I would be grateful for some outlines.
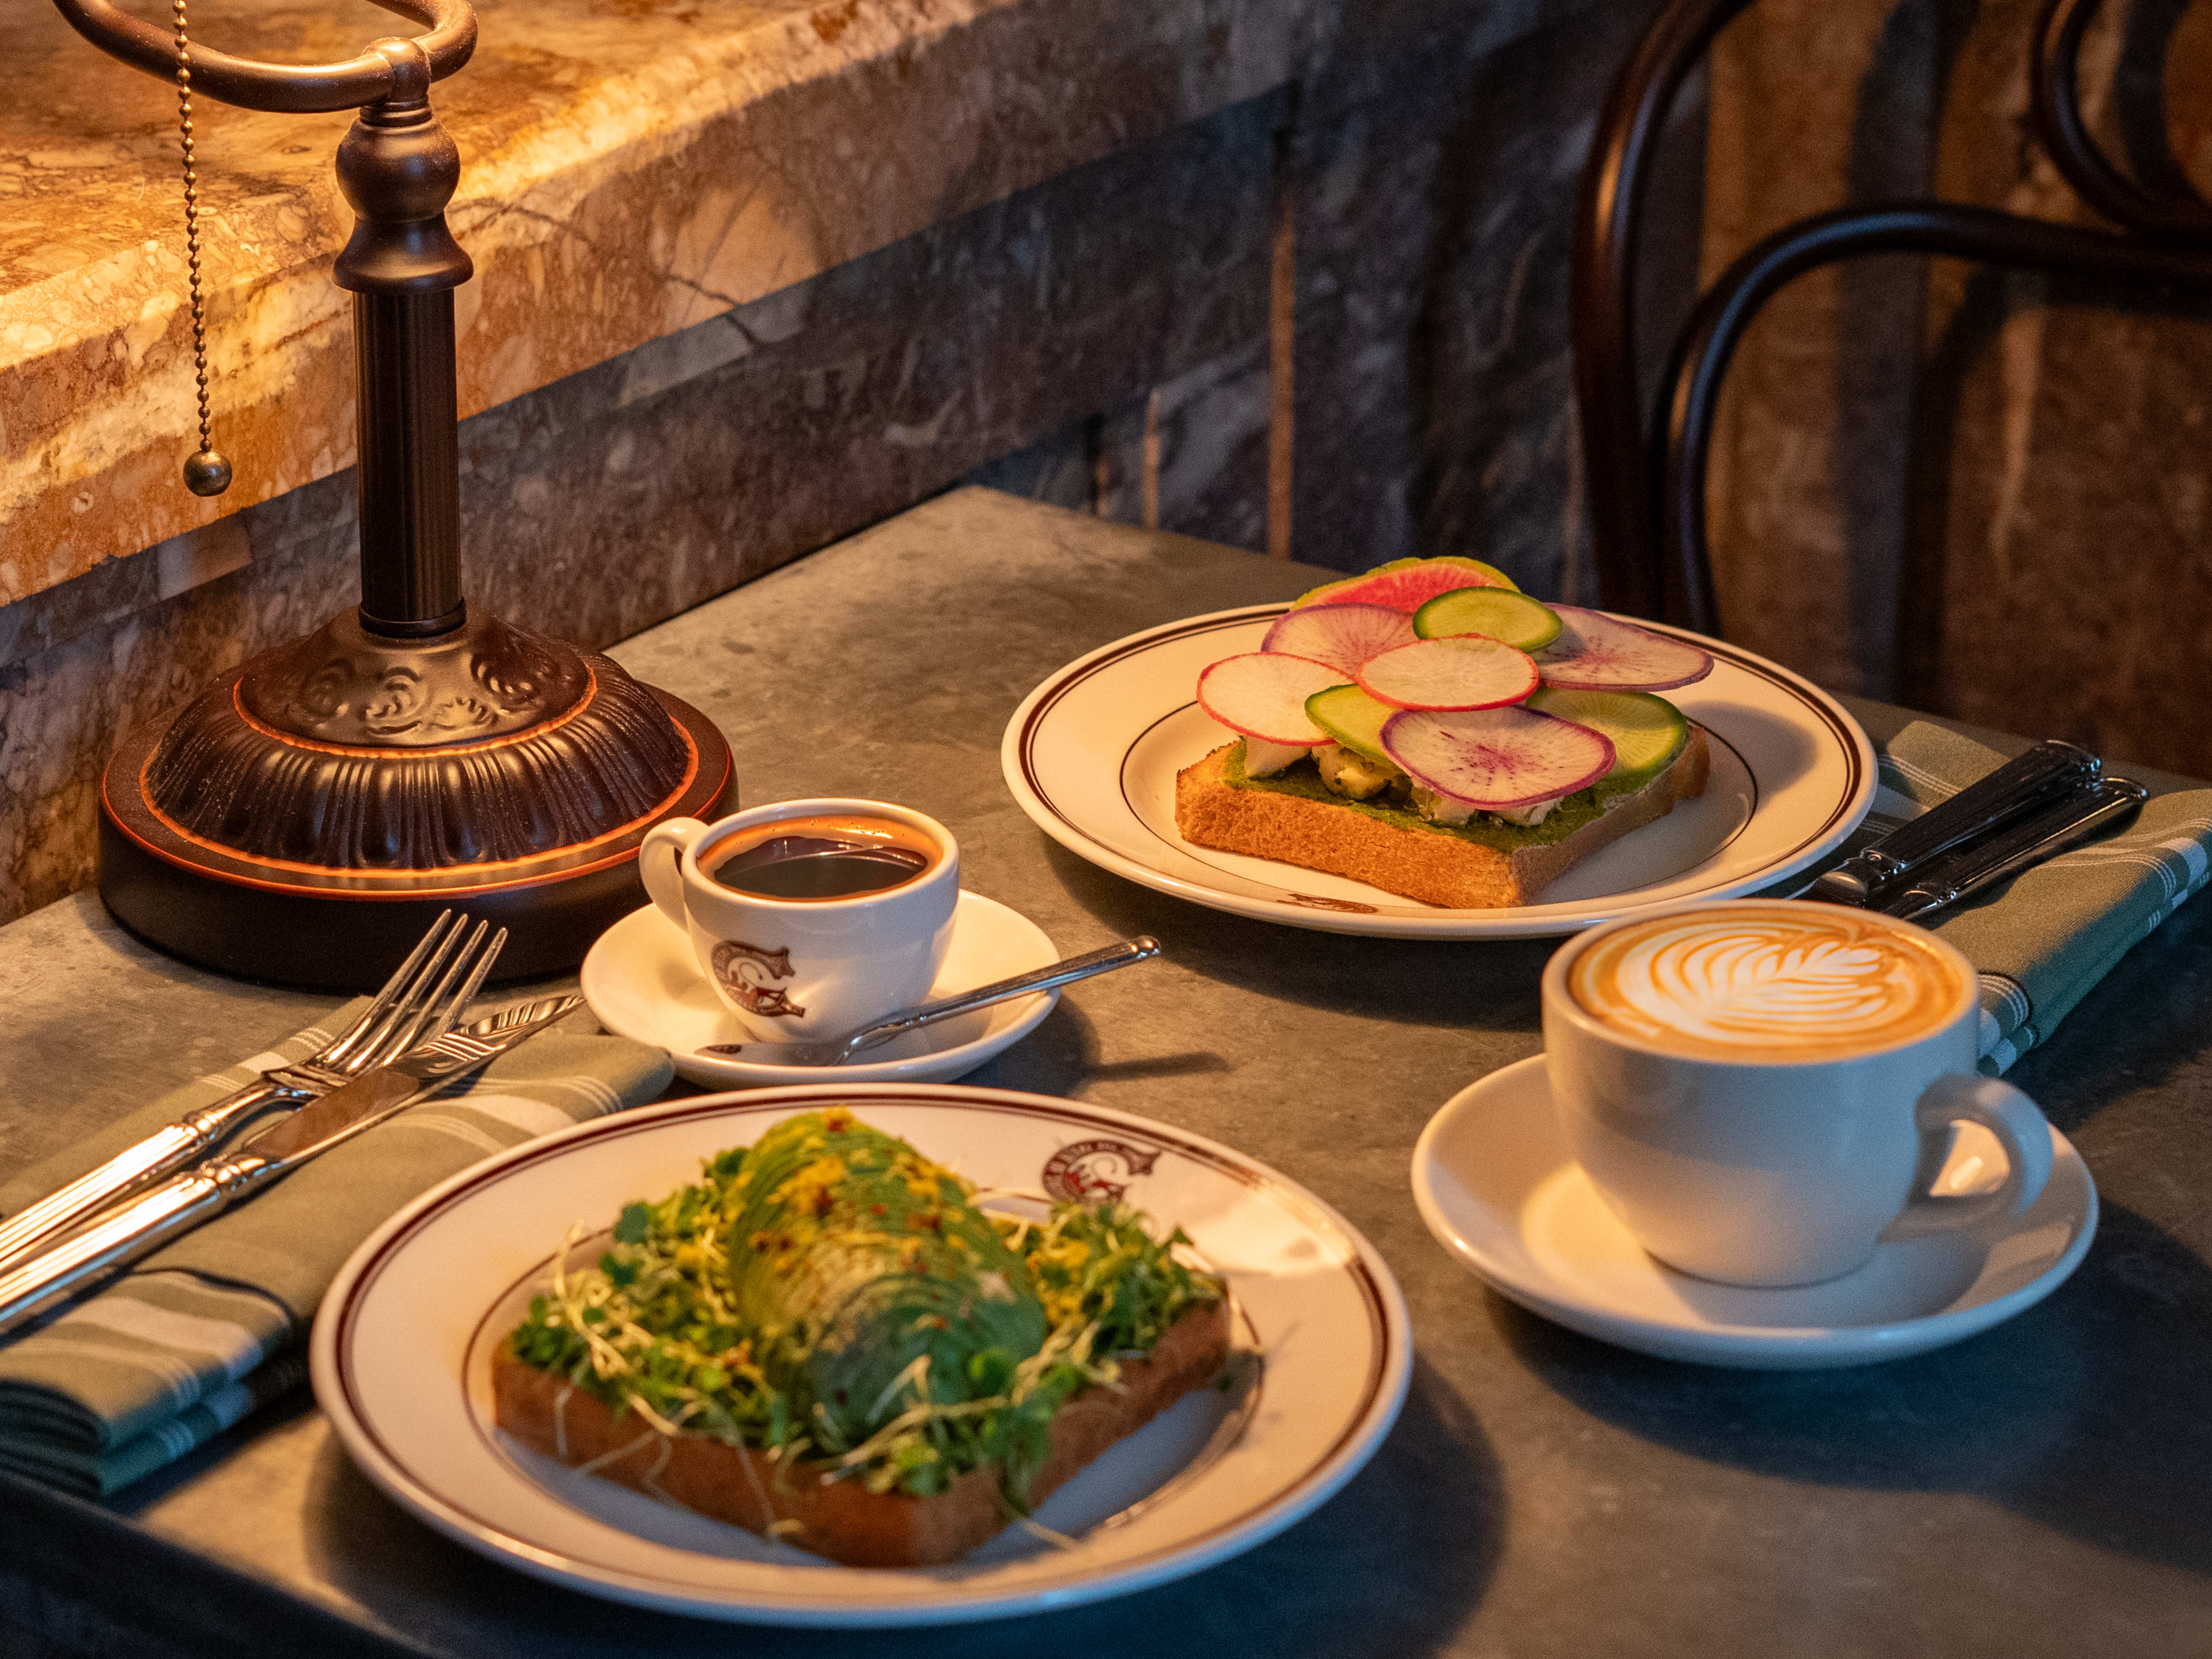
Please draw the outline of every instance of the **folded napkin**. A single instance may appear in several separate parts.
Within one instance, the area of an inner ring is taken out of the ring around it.
[[[1990,896],[1937,914],[1931,926],[1975,963],[1982,985],[1981,1070],[1999,1075],[2050,1033],[2129,950],[2206,884],[2212,865],[2212,787],[2154,793],[2130,828],[2029,869]],[[1839,856],[1848,855],[2001,765],[2005,757],[1968,737],[1916,720],[1879,744],[1880,784],[1869,816]]]
[[[113,1492],[180,1456],[305,1376],[304,1340],[323,1294],[356,1246],[410,1199],[474,1163],[530,1139],[658,1097],[673,1074],[665,1052],[613,1036],[570,1035],[544,1032],[492,1063],[483,1073],[334,1149],[243,1205],[149,1256],[125,1278],[0,1349],[0,1466],[89,1496]],[[150,1131],[251,1081],[261,1071],[314,1054],[366,1006],[365,998],[252,1060],[180,1088],[0,1186],[0,1212],[10,1212],[84,1172]]]

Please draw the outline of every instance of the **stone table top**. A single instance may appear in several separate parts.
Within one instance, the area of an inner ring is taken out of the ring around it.
[[[471,63],[433,93],[465,166],[448,216],[477,272],[456,295],[460,413],[476,412],[1308,73],[1356,88],[1358,63],[1443,21],[1464,35],[1510,36],[1558,0],[479,0],[480,41]],[[195,110],[216,441],[237,465],[237,482],[219,503],[189,496],[176,481],[194,426],[175,99],[170,87],[108,58],[70,30],[47,0],[0,3],[0,606],[351,464],[355,447],[349,307],[328,272],[352,225],[331,161],[350,115],[269,115],[198,100]],[[294,62],[335,60],[411,24],[343,0],[211,0],[191,11],[196,39],[233,52]]]
[[[895,1638],[900,1655],[1590,1656],[1944,1654],[1948,1659],[2212,1650],[2212,907],[2191,905],[2139,947],[2014,1074],[2079,1147],[2104,1192],[2103,1226],[2082,1269],[2045,1303],[1968,1343],[1893,1364],[1833,1373],[1753,1374],[1670,1364],[1604,1346],[1527,1315],[1464,1274],[1423,1230],[1407,1189],[1408,1154],[1425,1121],[1465,1083],[1539,1050],[1536,985],[1550,943],[1401,943],[1285,929],[1187,905],[1097,870],[1051,842],[1012,804],[998,771],[1000,729],[1022,696],[1052,670],[1109,639],[1182,615],[1291,595],[1326,574],[971,490],[944,497],[637,637],[614,654],[708,711],[733,739],[749,802],[828,793],[891,797],[939,816],[959,835],[969,884],[1033,916],[1066,952],[1147,932],[1164,942],[1162,962],[1074,987],[1037,1031],[970,1080],[1082,1098],[1181,1124],[1244,1149],[1310,1187],[1376,1241],[1407,1291],[1420,1356],[1404,1417],[1369,1467],[1318,1512],[1249,1554],[1177,1584],[1087,1609]],[[732,1629],[624,1608],[532,1581],[450,1544],[395,1509],[353,1469],[320,1415],[305,1401],[243,1425],[176,1468],[98,1506],[12,1480],[0,1487],[0,1620],[42,1619],[92,1651],[143,1652],[155,1629],[181,1654],[272,1650],[455,1656],[859,1655],[894,1650],[884,1636]],[[86,1097],[127,1079],[149,1093],[295,1030],[320,1000],[216,979],[144,951],[82,895],[0,930],[0,1160],[34,1158],[87,1127]],[[1905,716],[1856,706],[1879,737]]]

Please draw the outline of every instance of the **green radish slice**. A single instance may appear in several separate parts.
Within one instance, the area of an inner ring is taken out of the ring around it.
[[[1394,765],[1382,746],[1382,726],[1399,709],[1378,701],[1352,684],[1334,686],[1309,698],[1305,708],[1310,719],[1339,744],[1372,763]]]
[[[1384,606],[1363,603],[1322,605],[1285,613],[1269,629],[1261,643],[1262,652],[1286,653],[1331,664],[1341,670],[1340,678],[1352,677],[1362,664],[1384,650],[1412,642],[1419,636],[1406,613]]]
[[[1561,635],[1538,658],[1545,684],[1565,690],[1662,691],[1692,684],[1711,672],[1714,659],[1700,648],[1594,611],[1564,605],[1553,607],[1565,625]]]
[[[1489,638],[1471,635],[1420,641],[1380,653],[1361,666],[1356,677],[1360,689],[1373,697],[1400,708],[1464,711],[1498,707],[1523,702],[1537,687],[1540,675],[1534,660],[1527,653]]]
[[[1522,706],[1462,712],[1405,711],[1390,717],[1382,733],[1386,752],[1413,781],[1437,794],[1478,809],[1496,811],[1521,808],[1573,793],[1606,776],[1613,763],[1613,745],[1603,733]]]
[[[1231,657],[1209,665],[1199,678],[1196,697],[1206,714],[1221,725],[1244,736],[1275,744],[1311,746],[1334,741],[1306,716],[1305,701],[1316,692],[1341,682],[1340,672],[1328,664],[1280,653],[1254,653]]]
[[[1379,605],[1409,614],[1437,593],[1469,586],[1487,586],[1514,590],[1515,585],[1504,573],[1480,561],[1453,556],[1426,559],[1412,558],[1391,562],[1364,574],[1310,591],[1294,603],[1293,611],[1313,605],[1357,602]]]
[[[1443,593],[1424,604],[1413,617],[1413,631],[1423,639],[1474,634],[1492,638],[1525,652],[1534,652],[1553,642],[1564,629],[1561,617],[1549,607],[1523,592],[1499,588],[1469,587]]]
[[[1526,706],[1598,731],[1613,743],[1616,753],[1610,781],[1639,781],[1658,774],[1680,754],[1688,741],[1688,722],[1680,711],[1663,698],[1647,693],[1559,690],[1547,686],[1531,696]]]

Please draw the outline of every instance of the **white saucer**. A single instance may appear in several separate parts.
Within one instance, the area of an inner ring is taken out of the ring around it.
[[[1664,1358],[1753,1369],[1809,1370],[1861,1364],[1923,1352],[1980,1332],[2036,1304],[2066,1279],[2082,1259],[2096,1229],[2098,1198],[2087,1170],[2069,1140],[2053,1128],[2054,1165],[2044,1193],[2025,1217],[1882,1247],[1870,1263],[1844,1278],[1810,1286],[1772,1290],[1724,1285],[1676,1273],[1644,1253],[1613,1214],[1567,1149],[1553,1113],[1543,1055],[1497,1071],[1455,1095],[1430,1121],[1416,1146],[1411,1175],[1417,1204],[1431,1232],[1472,1272],[1520,1305],[1587,1335]],[[1995,1142],[1976,1127],[1964,1126],[1936,1191],[1969,1192],[1989,1168]]]
[[[754,1043],[720,1003],[700,971],[688,937],[650,904],[618,921],[594,943],[580,969],[581,990],[595,1016],[610,1032],[670,1050],[678,1073],[702,1086],[725,1089],[815,1083],[832,1075],[843,1082],[945,1082],[965,1075],[1029,1034],[1057,1005],[1058,989],[1012,1000],[903,1035],[868,1053],[863,1061],[833,1068],[773,1064],[758,1058],[773,1046]],[[1060,954],[1044,932],[1022,915],[994,901],[963,890],[959,896],[950,951],[929,995],[944,997],[1054,963]],[[743,1054],[706,1053],[711,1045],[744,1045]]]

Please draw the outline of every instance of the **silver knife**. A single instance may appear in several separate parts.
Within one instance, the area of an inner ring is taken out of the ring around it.
[[[2125,778],[2108,777],[2092,787],[2004,829],[1989,839],[1923,869],[1902,890],[1886,890],[1876,907],[1887,915],[1911,921],[1944,908],[2134,818],[2149,793],[2144,787]]]
[[[448,1030],[473,990],[465,983],[462,996],[447,1000],[486,930],[480,922],[468,946],[447,961],[452,947],[460,943],[467,917],[439,940],[452,912],[444,912],[371,1004],[345,1032],[308,1059],[272,1067],[247,1085],[157,1129],[95,1167],[0,1221],[0,1273],[33,1258],[133,1192],[206,1159],[257,1119],[318,1097],[365,1067],[413,1048],[430,1035]],[[477,1025],[511,1023],[504,1012]]]
[[[1862,908],[1876,907],[1876,890],[1892,886],[1965,842],[1978,839],[2029,812],[2095,783],[2102,772],[2100,757],[2077,745],[2048,739],[2011,760],[1818,878],[1803,896]]]
[[[538,1016],[483,1037],[458,1031],[439,1037],[331,1091],[255,1136],[240,1152],[206,1162],[124,1204],[26,1263],[0,1276],[0,1335],[9,1334],[162,1244],[201,1224],[301,1165],[475,1071],[573,1012],[581,998],[556,998]]]

